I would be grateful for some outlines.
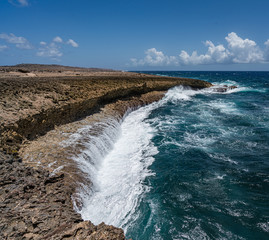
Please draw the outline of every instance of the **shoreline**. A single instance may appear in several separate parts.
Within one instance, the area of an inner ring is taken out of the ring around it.
[[[138,97],[132,97],[127,100],[119,100],[113,103],[107,104],[98,112],[84,118],[84,119],[59,126],[40,137],[35,140],[22,144],[19,151],[19,155],[23,162],[32,167],[36,168],[41,166],[45,169],[49,171],[51,175],[60,174],[64,174],[66,185],[73,189],[72,199],[74,200],[75,208],[79,209],[81,204],[79,195],[81,190],[86,186],[89,187],[92,183],[87,174],[80,165],[74,158],[78,158],[85,148],[83,143],[86,142],[90,145],[94,143],[96,138],[100,138],[105,133],[107,128],[112,124],[120,125],[124,118],[128,113],[148,104],[158,101],[163,98],[165,92],[161,91],[154,91],[142,95]],[[82,139],[76,137],[83,128],[85,132]],[[94,139],[90,139],[91,135]]]
[[[30,77],[0,77],[1,95],[0,101],[3,112],[0,116],[1,123],[0,132],[1,185],[3,189],[0,196],[3,201],[1,208],[2,219],[0,225],[2,232],[0,236],[4,239],[12,238],[39,239],[45,238],[60,239],[73,239],[77,237],[85,238],[89,235],[93,239],[99,239],[106,236],[112,239],[124,239],[124,234],[122,230],[105,224],[94,226],[91,222],[82,220],[80,215],[75,212],[71,197],[75,192],[77,186],[70,182],[69,173],[60,171],[51,175],[48,169],[38,166],[33,166],[23,159],[18,154],[21,146],[30,145],[48,132],[89,116],[95,116],[105,111],[109,114],[118,114],[119,119],[123,116],[130,106],[134,108],[159,100],[165,91],[174,86],[183,85],[199,89],[212,86],[204,81],[193,79],[175,78],[156,76],[136,73],[108,72],[93,72],[86,76],[58,76],[38,77],[36,73]],[[29,74],[29,72],[21,74]]]

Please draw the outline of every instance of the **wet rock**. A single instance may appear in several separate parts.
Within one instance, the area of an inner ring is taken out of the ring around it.
[[[234,86],[229,86],[228,88],[229,90],[237,88],[237,86],[233,85]]]
[[[236,86],[230,86],[225,85],[221,86],[217,86],[212,89],[216,92],[226,92],[230,90],[235,89],[238,87]]]

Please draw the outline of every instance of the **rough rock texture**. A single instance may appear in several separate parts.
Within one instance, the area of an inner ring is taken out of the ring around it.
[[[64,124],[84,117],[98,111],[104,105],[117,99],[122,99],[152,91],[163,91],[180,84],[197,88],[201,88],[211,86],[209,83],[198,80],[161,77],[128,73],[117,73],[119,76],[104,76],[74,77],[26,78],[20,78],[0,79],[0,130],[1,150],[12,154],[17,152],[23,139],[33,140],[40,135],[44,134],[58,125]]]
[[[237,88],[237,86],[232,85],[234,86],[221,85],[219,86],[213,86],[215,87],[211,89],[215,92],[220,92],[220,93],[229,91]]]
[[[81,217],[73,209],[71,200],[72,188],[64,186],[64,174],[58,175],[50,176],[48,171],[41,168],[37,169],[27,166],[18,159],[6,154],[0,153],[0,183],[1,187],[0,194],[0,213],[1,217],[0,226],[0,239],[125,239],[123,230],[103,224],[95,226],[89,221],[82,221]]]
[[[209,87],[211,84],[200,80],[160,77],[142,74],[116,72],[105,70],[99,71],[95,70],[75,69],[66,67],[37,65],[22,65],[13,67],[0,67],[0,182],[1,186],[0,195],[0,239],[124,239],[123,230],[103,224],[96,226],[87,221],[82,221],[81,217],[73,210],[73,205],[70,197],[75,190],[73,184],[66,184],[66,174],[58,174],[51,176],[49,172],[40,166],[33,168],[22,161],[18,156],[18,152],[23,142],[31,141],[60,125],[72,122],[97,112],[107,104],[120,100],[126,100],[153,91],[164,91],[176,85],[184,85],[199,88]],[[142,101],[140,105],[148,103]]]
[[[118,126],[126,114],[130,109],[134,110],[141,106],[160,100],[164,96],[164,92],[155,91],[140,95],[139,97],[132,97],[127,100],[119,100],[113,103],[108,104],[103,107],[100,112],[91,115],[81,120],[59,126],[40,137],[32,141],[28,141],[21,145],[19,152],[19,155],[26,164],[35,168],[41,166],[48,170],[51,174],[58,173],[63,173],[65,176],[65,184],[75,189],[72,195],[76,209],[81,210],[82,203],[81,194],[83,193],[87,194],[92,183],[82,164],[77,162],[75,159],[79,157],[85,149],[85,142],[88,145],[95,144],[95,138],[102,138],[107,134],[107,130],[112,126]],[[73,140],[75,135],[76,135],[75,140]]]

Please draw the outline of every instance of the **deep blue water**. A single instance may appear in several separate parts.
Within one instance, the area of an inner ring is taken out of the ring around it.
[[[201,79],[216,84],[237,85],[238,89],[223,93],[218,93],[201,91],[197,92],[179,87],[172,90],[166,95],[167,100],[149,112],[148,116],[143,120],[150,128],[153,135],[151,141],[157,151],[153,156],[154,160],[148,168],[151,174],[144,179],[142,183],[147,191],[140,195],[140,199],[135,208],[135,217],[131,218],[125,236],[135,239],[269,239],[269,72],[144,72],[151,74],[179,77],[185,77]]]

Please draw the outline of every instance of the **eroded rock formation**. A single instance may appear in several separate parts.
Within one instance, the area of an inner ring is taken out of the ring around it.
[[[148,98],[140,99],[141,94],[156,91],[164,91],[176,85],[184,85],[196,88],[210,87],[211,84],[203,81],[190,79],[161,77],[142,74],[104,71],[100,73],[96,70],[84,71],[78,69],[74,71],[65,67],[58,70],[55,66],[47,71],[44,65],[38,72],[38,66],[33,66],[37,69],[24,65],[19,67],[22,71],[15,68],[2,68],[0,75],[0,180],[1,187],[0,194],[0,212],[1,216],[0,227],[0,239],[124,239],[124,234],[122,230],[103,223],[97,226],[88,221],[83,221],[80,216],[74,211],[71,196],[75,191],[75,184],[66,184],[68,180],[67,175],[61,172],[53,175],[41,165],[30,166],[27,161],[23,162],[18,153],[22,143],[26,143],[35,139],[60,125],[72,122],[97,112],[108,103],[112,103],[118,100],[125,101],[134,97],[138,98],[133,100],[134,106],[139,106],[159,99],[161,95],[157,94]],[[125,105],[125,110],[117,111],[122,113],[128,108],[128,104],[118,104],[116,108],[121,108]],[[31,78],[28,73],[32,73]]]

